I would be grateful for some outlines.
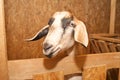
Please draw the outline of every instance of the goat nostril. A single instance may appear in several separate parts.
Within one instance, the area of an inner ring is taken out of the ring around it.
[[[45,51],[46,51],[52,47],[53,46],[47,43],[45,43],[44,46],[43,46]]]

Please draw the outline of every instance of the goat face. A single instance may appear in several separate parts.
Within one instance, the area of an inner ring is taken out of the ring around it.
[[[71,48],[74,44],[75,40],[76,41],[82,44],[86,47],[87,47],[88,43],[88,37],[85,25],[84,24],[84,23],[75,18],[71,13],[66,11],[61,11],[63,12],[56,12],[50,19],[47,26],[43,27],[44,28],[40,30],[33,38],[29,39],[26,40],[28,41],[32,41],[37,40],[41,38],[46,35],[47,35],[43,43],[43,54],[50,58],[58,54],[59,52],[64,50],[67,49]]]

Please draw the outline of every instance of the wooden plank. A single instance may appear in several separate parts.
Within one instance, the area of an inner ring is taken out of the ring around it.
[[[116,47],[117,46],[113,43],[110,43],[108,44],[110,52],[117,52]]]
[[[90,40],[91,46],[93,49],[95,53],[100,53],[101,52],[98,45],[96,40],[92,39]]]
[[[91,36],[91,39],[94,39],[107,41],[113,43],[120,43],[120,39],[110,38],[98,36]]]
[[[76,56],[68,56],[64,58],[61,58],[63,59],[56,57],[58,58],[48,59],[41,58],[35,59],[18,60],[9,61],[8,63],[9,69],[10,80],[17,80],[17,79],[21,80],[28,79],[32,79],[32,75],[36,74],[40,74],[50,72],[60,71],[64,71],[64,73],[65,75],[73,73],[78,73],[82,72],[82,69],[86,67],[88,68],[90,67],[94,67],[94,66],[106,64],[106,65],[108,69],[111,68],[119,68],[120,66],[120,52],[116,52],[112,53],[96,54],[88,54],[75,57]]]
[[[96,66],[89,68],[85,68],[83,71],[83,80],[106,80],[106,65],[99,65],[101,66]]]
[[[106,42],[101,40],[98,40],[98,43],[100,48],[102,52],[102,53],[109,52],[110,52]]]
[[[99,48],[98,40],[94,40],[94,44],[95,44],[99,54],[100,52],[101,54],[100,46]]]
[[[119,37],[120,35],[120,34],[112,34],[104,33],[101,33],[97,34],[90,34],[90,36],[95,36],[108,37]]]
[[[64,75],[63,71],[55,71],[57,72],[52,72],[40,74],[37,74],[33,76],[33,80],[64,80]]]
[[[116,8],[116,0],[111,0],[111,6],[110,19],[110,25],[109,32],[110,34],[114,34],[115,28],[115,20]]]
[[[4,4],[3,0],[0,0],[0,80],[8,80],[8,69],[7,62],[7,58],[6,53],[7,55],[6,42],[6,38],[5,29],[5,25],[4,12]]]
[[[91,50],[91,53],[96,53],[97,51],[96,47],[94,43],[94,39],[92,39],[90,40],[90,44],[91,48],[90,46]]]
[[[120,52],[120,44],[116,44],[118,45],[116,47],[118,52]]]

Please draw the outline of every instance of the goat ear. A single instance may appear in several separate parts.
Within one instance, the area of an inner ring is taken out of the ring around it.
[[[77,24],[75,28],[75,30],[74,37],[75,41],[80,43],[86,47],[88,46],[88,36],[85,24],[81,21],[77,21],[77,23],[75,24]]]
[[[49,25],[48,25],[44,27],[35,35],[35,36],[29,39],[24,40],[26,41],[34,41],[40,39],[45,36],[46,36],[49,30]]]

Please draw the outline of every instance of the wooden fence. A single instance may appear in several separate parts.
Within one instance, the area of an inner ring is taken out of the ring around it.
[[[98,52],[95,54],[88,54],[77,56],[69,56],[62,58],[64,57],[59,58],[47,59],[44,58],[32,59],[18,60],[8,61],[9,76],[10,80],[16,80],[18,79],[23,80],[27,79],[42,80],[64,80],[64,75],[72,74],[77,73],[82,73],[83,79],[84,80],[106,80],[106,76],[108,68],[109,69],[116,68],[120,68],[120,52],[115,52],[120,50],[119,49],[120,47],[118,46],[120,42],[119,37],[116,33],[116,35],[103,34],[100,34],[96,35],[91,35],[91,48],[93,53]],[[120,78],[116,78],[116,79],[120,80]],[[115,46],[111,46],[111,44],[113,45]],[[98,49],[98,50],[96,49],[97,47]],[[102,51],[103,53],[103,54],[101,53]],[[113,75],[108,75],[111,76]],[[118,77],[118,73],[117,76]]]

